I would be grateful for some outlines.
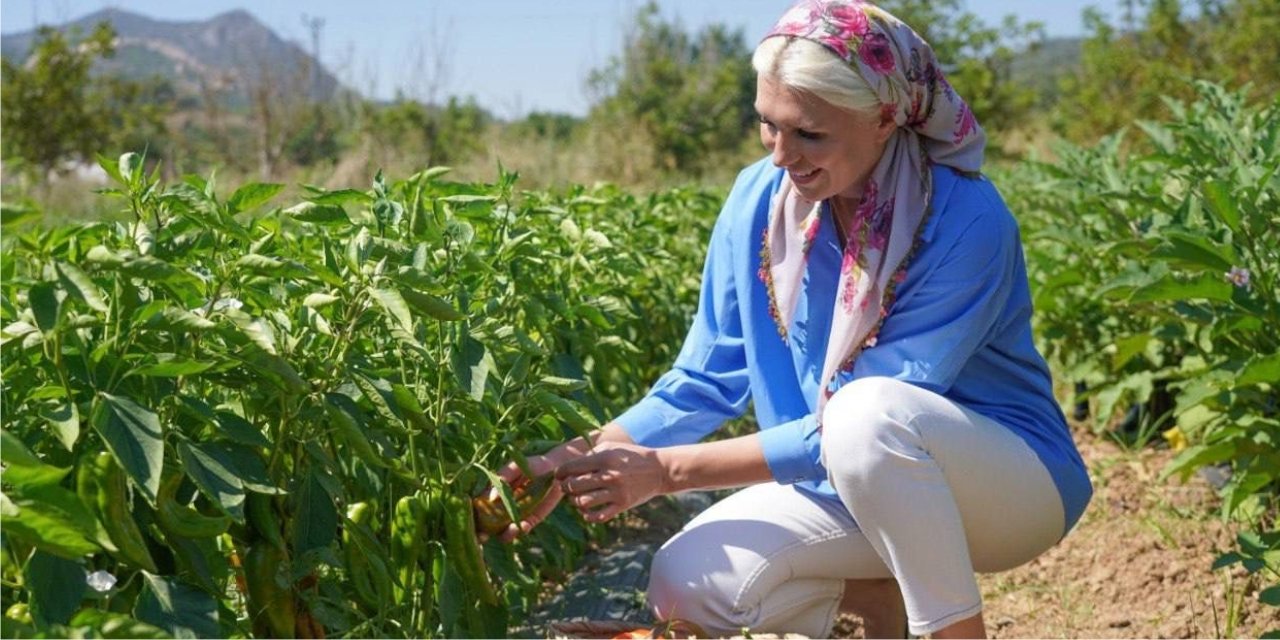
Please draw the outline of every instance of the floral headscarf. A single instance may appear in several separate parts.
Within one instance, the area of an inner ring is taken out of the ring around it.
[[[894,287],[905,278],[907,263],[929,211],[932,194],[931,163],[945,164],[966,173],[977,173],[982,163],[985,136],[966,103],[957,95],[942,74],[930,45],[894,16],[869,3],[856,0],[802,0],[785,13],[766,37],[799,37],[820,43],[851,66],[878,95],[883,115],[891,115],[898,126],[864,188],[844,249],[833,318],[817,403],[819,425],[826,402],[850,376],[854,361],[864,348],[874,347],[878,330],[892,304]],[[820,225],[822,204],[801,197],[787,174],[772,202],[763,246],[760,275],[770,292],[771,312],[785,341],[792,321],[810,247]]]

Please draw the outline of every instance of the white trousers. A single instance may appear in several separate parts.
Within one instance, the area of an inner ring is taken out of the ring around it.
[[[744,626],[757,633],[799,633],[814,637],[829,637],[846,580],[895,578],[900,586],[912,634],[925,635],[981,612],[981,598],[974,573],[1002,571],[1029,561],[1056,543],[1063,535],[1065,517],[1061,499],[1052,478],[1033,450],[1010,430],[935,393],[889,378],[867,378],[851,382],[834,394],[825,411],[822,441],[823,461],[840,500],[812,496],[789,486],[767,483],[740,490],[697,516],[659,550],[652,564],[648,596],[657,616],[697,621],[710,635],[738,634]]]

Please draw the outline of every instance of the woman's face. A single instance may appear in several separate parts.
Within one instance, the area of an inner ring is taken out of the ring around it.
[[[838,195],[856,199],[860,197],[864,184],[883,153],[886,142],[897,125],[890,119],[882,119],[879,114],[855,113],[835,106],[809,93],[789,88],[769,75],[759,74],[755,107],[761,119],[760,132],[762,143],[772,154],[772,163],[788,172],[796,188],[803,197],[815,202]]]

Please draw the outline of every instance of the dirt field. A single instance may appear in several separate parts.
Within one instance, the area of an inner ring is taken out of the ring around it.
[[[1184,638],[1259,637],[1263,632],[1280,628],[1280,610],[1260,604],[1256,597],[1259,584],[1239,567],[1211,572],[1210,567],[1217,555],[1232,548],[1235,532],[1216,516],[1217,496],[1208,483],[1196,476],[1183,485],[1176,477],[1161,483],[1158,475],[1173,453],[1163,448],[1127,452],[1107,440],[1077,432],[1077,439],[1093,479],[1096,494],[1079,524],[1060,545],[1030,564],[1011,571],[981,577],[988,633],[994,638]],[[845,615],[835,630],[846,637],[861,634],[857,620]]]

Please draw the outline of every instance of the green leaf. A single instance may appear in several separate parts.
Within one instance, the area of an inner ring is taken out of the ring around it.
[[[1162,473],[1164,477],[1178,472],[1184,481],[1193,473],[1201,467],[1226,461],[1232,459],[1237,452],[1237,446],[1231,442],[1220,442],[1212,445],[1196,445],[1187,448],[1167,464]]]
[[[214,421],[218,428],[220,434],[232,441],[246,445],[270,448],[272,443],[259,428],[241,416],[230,411],[220,410],[215,413]]]
[[[377,415],[390,425],[399,425],[401,420],[398,414],[394,411],[383,392],[379,389],[373,380],[357,372],[352,372],[351,379],[360,390],[362,394],[369,402]]]
[[[333,500],[312,471],[301,480],[296,498],[298,511],[294,520],[294,530],[293,549],[295,554],[301,555],[313,549],[321,549],[327,547],[334,541],[336,528],[338,524],[338,516]]]
[[[203,443],[204,448],[234,471],[246,490],[266,494],[282,494],[286,492],[277,487],[270,478],[266,464],[261,455],[251,447],[225,442]]]
[[[49,334],[55,330],[61,314],[62,305],[58,295],[59,291],[54,283],[48,282],[40,282],[31,287],[28,293],[29,300],[33,314],[36,327],[45,334]]]
[[[102,245],[96,245],[89,249],[85,256],[85,260],[90,263],[98,265],[106,269],[115,269],[123,266],[125,262],[125,258]]]
[[[255,182],[246,184],[237,189],[227,201],[228,207],[232,214],[253,209],[275,197],[286,185],[280,184]]]
[[[235,266],[242,269],[246,269],[262,273],[272,274],[281,270],[286,264],[283,260],[255,253],[250,253],[242,256],[236,261]]]
[[[177,377],[198,374],[213,367],[215,363],[190,360],[172,354],[156,354],[160,356],[169,358],[156,363],[143,366],[131,371],[130,375],[136,375],[158,377]]]
[[[478,203],[492,203],[497,201],[497,197],[490,195],[479,195],[459,194],[440,198],[439,201],[460,205],[468,205]]]
[[[236,472],[235,462],[225,458],[217,449],[194,443],[180,442],[177,448],[187,474],[204,494],[237,522],[244,523],[245,488]]]
[[[310,386],[287,360],[277,355],[260,351],[256,351],[244,358],[244,362],[259,375],[286,393],[292,395],[302,395],[310,391]]]
[[[587,382],[584,380],[552,376],[545,376],[539,381],[543,384],[558,392],[567,393],[581,390],[587,388]]]
[[[129,276],[156,283],[172,283],[190,280],[192,276],[162,259],[152,256],[139,256],[134,258],[126,260],[121,267],[122,272]]]
[[[1119,371],[1135,356],[1143,352],[1149,343],[1154,337],[1149,334],[1143,333],[1119,339],[1115,341],[1116,352],[1112,357],[1112,361],[1111,365],[1112,371]]]
[[[1209,210],[1234,233],[1238,233],[1240,229],[1241,218],[1237,204],[1234,197],[1231,193],[1229,185],[1219,181],[1208,181],[1203,186],[1205,200]]]
[[[57,485],[72,469],[56,467],[45,463],[29,450],[20,439],[7,431],[0,430],[0,459],[5,465],[3,476],[4,481],[20,490],[28,490],[34,486]]]
[[[398,290],[405,300],[419,311],[433,318],[444,321],[455,321],[466,317],[454,308],[450,303],[434,295],[403,287]]]
[[[40,416],[50,424],[59,442],[69,451],[73,450],[75,444],[79,437],[80,431],[80,418],[76,404],[65,399],[49,404],[44,404],[40,411]]]
[[[392,396],[395,403],[403,415],[405,415],[415,428],[422,430],[430,430],[433,426],[427,419],[425,410],[412,391],[404,385],[396,383],[392,385]]]
[[[359,458],[373,467],[387,467],[387,461],[375,451],[364,425],[364,415],[351,397],[341,393],[325,393],[325,409],[338,438]]]
[[[276,340],[275,333],[271,325],[261,318],[257,318],[237,309],[228,308],[223,313],[239,331],[242,335],[266,352],[273,355],[277,354]]]
[[[340,297],[325,293],[313,293],[307,295],[302,302],[304,306],[317,309],[328,305],[338,301]]]
[[[224,636],[218,622],[218,603],[210,594],[173,578],[154,575],[143,571],[143,588],[134,605],[133,616],[139,620],[165,630],[175,638],[215,638]]]
[[[109,308],[104,299],[103,294],[100,289],[90,276],[74,265],[58,262],[56,266],[60,281],[65,289],[84,302],[93,310],[103,313],[107,313]]]
[[[167,303],[158,301],[141,308],[135,315],[135,322],[140,322],[145,328],[181,334],[191,331],[203,331],[215,328],[217,324],[209,319],[186,310],[171,306]]]
[[[1280,387],[1280,353],[1275,353],[1263,356],[1254,356],[1240,372],[1234,383],[1234,388],[1240,388],[1251,385],[1266,384],[1276,387]]]
[[[446,562],[441,580],[439,600],[439,604],[443,635],[445,637],[463,637],[458,627],[464,608],[472,603],[466,598],[466,587],[456,570],[457,562]]]
[[[1236,552],[1228,552],[1217,557],[1211,566],[1211,570],[1216,570],[1242,562],[1245,558]]]
[[[79,607],[87,589],[86,572],[81,563],[36,550],[23,566],[24,581],[30,595],[30,613],[37,628],[46,628],[52,624],[66,624]]]
[[[237,261],[238,265],[248,271],[259,273],[270,277],[287,278],[305,278],[314,275],[310,268],[297,260],[275,258],[259,254],[246,254]]]
[[[162,437],[162,429],[157,415],[127,398],[100,392],[100,399],[91,418],[91,423],[106,443],[108,447],[147,501],[154,506],[161,478],[164,447]]]
[[[326,192],[316,195],[307,197],[309,201],[319,205],[341,205],[350,202],[355,202],[359,204],[367,204],[373,201],[373,198],[366,193],[362,191],[354,189],[341,189]]]
[[[0,226],[7,227],[28,218],[38,215],[40,212],[35,207],[23,205],[18,205],[7,203],[0,203]]]
[[[1151,254],[1155,257],[1162,258],[1181,265],[1213,270],[1219,273],[1229,272],[1235,262],[1231,250],[1216,246],[1205,236],[1169,230],[1163,237],[1164,242]]]
[[[47,552],[69,559],[79,558],[97,552],[100,548],[93,542],[97,531],[97,522],[75,493],[54,485],[47,485],[19,491],[11,499],[4,494],[0,494],[0,526],[6,536],[12,536]]]
[[[463,334],[460,342],[450,355],[459,386],[473,399],[479,401],[483,399],[489,374],[495,367],[491,356],[483,344],[468,335]]]
[[[318,204],[314,202],[304,202],[283,211],[287,215],[299,221],[316,224],[350,224],[350,219],[342,206],[335,204]]]
[[[413,328],[413,321],[408,307],[404,298],[398,290],[370,287],[369,292],[384,310],[389,320],[396,326],[407,333],[412,334]]]
[[[108,612],[97,609],[86,608],[76,613],[71,620],[68,626],[75,628],[92,628],[99,632],[103,638],[110,640],[122,639],[136,639],[157,640],[173,637],[170,633],[157,627],[137,620],[125,614]]]
[[[537,389],[532,394],[532,398],[542,409],[548,409],[574,432],[578,435],[586,436],[599,425],[579,412],[570,401],[544,389]]]
[[[352,272],[359,274],[361,271],[361,267],[368,258],[372,250],[373,242],[371,233],[367,227],[361,227],[357,233],[349,238],[346,248],[345,254],[348,266]]]
[[[1258,601],[1264,604],[1275,607],[1280,607],[1280,585],[1274,585],[1264,589],[1258,593]]]
[[[1138,288],[1130,298],[1130,302],[1165,302],[1198,299],[1205,299],[1226,302],[1230,301],[1233,293],[1231,285],[1225,281],[1220,273],[1204,273],[1191,279],[1183,280],[1167,275],[1150,284]]]

